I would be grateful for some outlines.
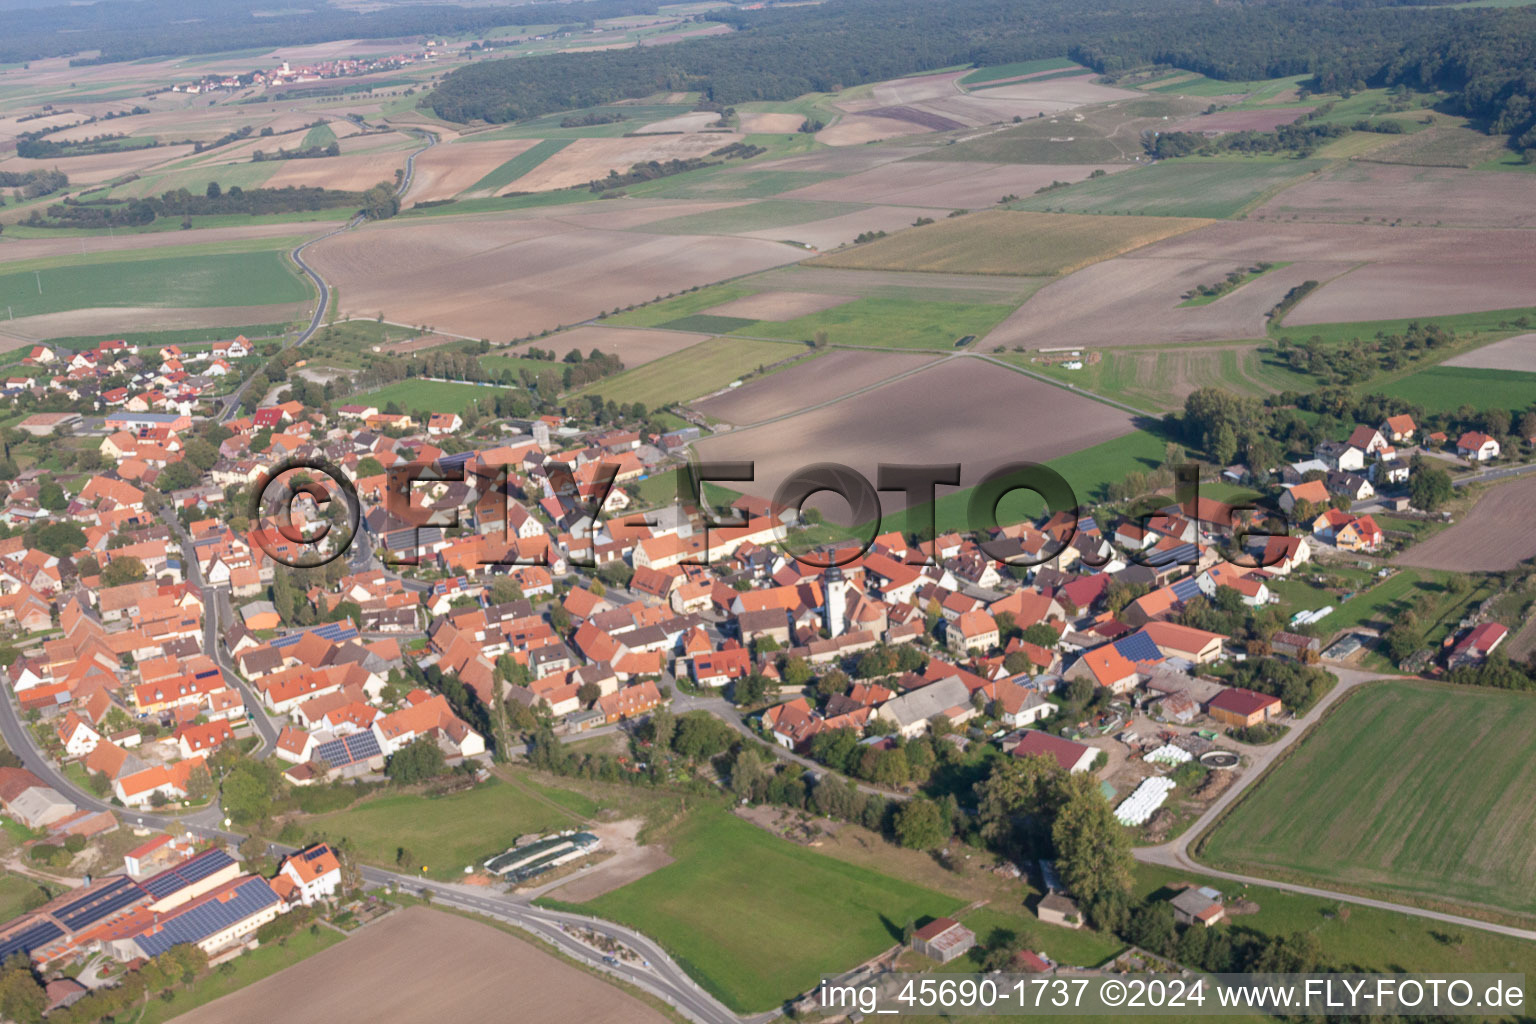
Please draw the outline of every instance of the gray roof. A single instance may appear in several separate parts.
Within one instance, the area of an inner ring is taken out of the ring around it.
[[[969,704],[971,694],[962,679],[956,675],[927,685],[892,700],[881,706],[881,716],[892,719],[901,729],[920,721],[926,721],[951,708]]]

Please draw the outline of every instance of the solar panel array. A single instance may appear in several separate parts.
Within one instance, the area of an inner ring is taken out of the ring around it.
[[[78,931],[91,925],[122,909],[141,901],[146,893],[139,885],[126,876],[117,876],[110,884],[68,904],[51,914],[70,931]]]
[[[1173,594],[1182,602],[1187,602],[1200,593],[1197,578],[1189,577],[1176,582],[1172,586]]]
[[[1113,642],[1114,649],[1128,660],[1141,662],[1162,660],[1163,655],[1149,636],[1144,633],[1139,632]]]
[[[1194,544],[1183,544],[1166,551],[1150,551],[1145,554],[1144,559],[1151,567],[1160,567],[1175,564],[1194,564],[1198,556],[1198,547]]]
[[[377,739],[371,731],[364,731],[333,740],[320,745],[316,748],[316,758],[325,762],[333,767],[342,767],[383,754]]]
[[[312,629],[288,634],[273,639],[269,645],[276,649],[282,649],[300,642],[308,632],[312,632],[325,639],[339,643],[359,636],[358,630],[349,621],[323,624]]]
[[[161,899],[214,874],[236,861],[223,849],[213,849],[198,855],[184,863],[168,869],[140,883],[156,900]]]
[[[61,936],[63,932],[53,921],[41,920],[36,924],[0,941],[0,962],[4,962],[18,953],[30,953],[34,950]]]
[[[153,933],[138,936],[134,941],[147,956],[157,956],[176,945],[197,942],[232,926],[278,901],[278,896],[263,878],[252,878],[238,885],[227,897],[195,904],[165,921]]]

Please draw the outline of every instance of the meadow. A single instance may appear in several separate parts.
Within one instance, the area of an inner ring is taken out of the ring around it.
[[[1207,160],[1190,158],[1160,161],[1151,166],[1080,182],[1070,186],[1026,197],[1011,205],[1012,209],[1089,214],[1129,214],[1222,219],[1232,217],[1306,175],[1326,167],[1327,161],[1244,158]]]
[[[1030,361],[1028,356],[1011,353],[999,356],[1029,370],[1115,400],[1151,411],[1165,412],[1182,409],[1185,397],[1199,386],[1216,386],[1237,394],[1260,396],[1290,389],[1304,391],[1314,386],[1311,378],[1290,370],[1256,346],[1190,346],[1173,349],[1099,350],[1100,360],[1075,370]]]
[[[601,395],[604,399],[625,403],[641,402],[651,409],[687,400],[725,387],[756,368],[810,353],[807,347],[782,342],[729,338],[715,338],[678,353],[594,383],[576,393]]]
[[[782,338],[788,340],[811,340],[824,331],[831,345],[876,348],[907,348],[953,350],[960,339],[969,336],[981,338],[1013,310],[1008,305],[947,303],[896,299],[863,298],[810,315],[786,321],[756,321],[735,330],[738,334]]]
[[[675,862],[641,879],[571,909],[602,916],[636,928],[655,938],[702,986],[739,1013],[768,1010],[816,985],[822,972],[847,969],[900,942],[904,924],[952,912],[960,904],[955,898],[828,857],[782,840],[720,809],[697,810],[666,843]]]
[[[1203,855],[1217,866],[1282,873],[1289,878],[1312,878],[1421,903],[1467,903],[1507,913],[1536,914],[1536,807],[1527,797],[1536,781],[1536,699],[1527,693],[1485,690],[1422,682],[1395,682],[1369,687],[1349,696],[1300,746],[1249,793],[1204,841]]]
[[[787,199],[769,199],[744,205],[689,214],[643,225],[643,231],[670,234],[727,234],[761,230],[805,223],[859,212],[868,208],[862,204],[847,202],[829,202]]]
[[[1203,226],[1210,221],[1192,218],[1137,218],[1010,211],[987,211],[948,219],[815,258],[810,265],[858,269],[1036,276],[1061,275],[1150,243]]]
[[[970,86],[1049,71],[1072,68],[1077,64],[1071,59],[1060,57],[1058,58],[1043,58],[978,68],[960,79],[960,84]]]
[[[585,796],[566,790],[540,786],[522,777],[514,783],[494,780],[464,792],[435,797],[410,794],[372,797],[342,811],[305,818],[302,823],[309,832],[348,843],[363,861],[386,867],[396,866],[400,849],[406,850],[412,859],[407,870],[424,870],[427,877],[444,880],[460,877],[465,866],[476,865],[509,847],[520,835],[576,827],[597,808]]]
[[[456,412],[461,414],[477,401],[485,405],[492,401],[498,389],[465,383],[409,379],[396,382],[371,392],[354,396],[353,401],[377,405],[382,411],[391,401],[405,412]]]
[[[545,138],[526,151],[500,165],[475,183],[468,191],[494,191],[508,186],[569,144],[569,140]]]
[[[1536,374],[1510,370],[1441,366],[1434,366],[1398,380],[1380,389],[1386,394],[1420,406],[1429,412],[1444,413],[1454,412],[1465,404],[1479,408],[1499,408],[1522,410],[1530,406],[1536,393]]]
[[[314,294],[282,252],[266,251],[153,257],[148,259],[78,262],[38,269],[15,270],[0,275],[0,306],[8,306],[17,317],[96,307],[204,308],[226,306],[247,306],[303,302]]]

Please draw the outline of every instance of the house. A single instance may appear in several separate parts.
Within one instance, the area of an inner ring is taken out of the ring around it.
[[[1187,926],[1197,924],[1209,927],[1221,921],[1225,913],[1221,894],[1212,888],[1189,886],[1170,901],[1173,909],[1176,922]]]
[[[974,716],[977,712],[971,703],[970,691],[962,677],[955,675],[919,687],[881,705],[877,713],[879,717],[894,724],[901,734],[910,739],[926,733],[931,719],[942,714],[958,725]]]
[[[0,806],[13,818],[30,828],[42,828],[76,813],[76,806],[29,771],[20,768],[0,767]]]
[[[100,733],[83,717],[74,710],[69,710],[54,729],[69,757],[81,757],[90,753],[101,739]]]
[[[174,735],[177,740],[182,759],[197,756],[207,756],[223,744],[234,739],[232,728],[226,719],[201,725],[186,724],[176,728]]]
[[[999,638],[999,629],[993,617],[985,611],[974,610],[965,612],[947,626],[945,632],[946,642],[950,649],[958,655],[977,650],[985,651],[997,645]]]
[[[1500,457],[1500,447],[1498,441],[1484,433],[1473,431],[1460,435],[1457,441],[1457,451],[1459,455],[1475,461],[1486,461]]]
[[[996,684],[992,713],[1010,728],[1024,728],[1054,714],[1055,706],[1045,699],[1036,689],[1019,685],[1005,678]]]
[[[952,918],[940,917],[913,932],[913,949],[940,963],[947,963],[962,955],[975,945],[975,934]]]
[[[1346,443],[1361,450],[1367,454],[1378,454],[1384,449],[1388,447],[1388,438],[1379,430],[1362,425],[1356,427],[1348,438]]]
[[[1027,730],[1011,752],[1013,757],[1040,756],[1052,757],[1067,773],[1074,774],[1090,770],[1099,753],[1098,749],[1037,730]]]
[[[1043,896],[1036,907],[1037,919],[1046,923],[1080,930],[1084,925],[1082,914],[1072,900],[1061,892],[1051,891]]]
[[[1236,727],[1249,727],[1269,720],[1277,716],[1282,708],[1279,698],[1266,695],[1241,687],[1230,687],[1221,691],[1207,703],[1207,714],[1226,725]]]
[[[1341,472],[1337,473],[1329,473],[1326,479],[1326,487],[1330,493],[1344,496],[1353,502],[1365,500],[1375,495],[1374,488],[1365,476],[1351,472]]]
[[[1412,417],[1406,413],[1387,417],[1379,429],[1380,433],[1394,444],[1407,443],[1411,442],[1416,431],[1416,425]]]
[[[1319,506],[1329,505],[1329,492],[1323,481],[1315,479],[1310,481],[1292,485],[1286,488],[1279,498],[1279,504],[1285,512],[1293,512],[1299,503],[1304,502]]]
[[[427,427],[428,433],[433,436],[441,436],[455,434],[463,428],[463,421],[458,413],[434,413],[430,415]]]
[[[1480,663],[1507,637],[1509,630],[1501,624],[1491,622],[1478,625],[1466,633],[1455,645],[1448,660],[1448,667],[1453,668]]]
[[[327,843],[319,843],[286,857],[274,879],[274,887],[280,891],[288,887],[282,883],[286,879],[297,899],[289,898],[288,903],[299,902],[307,906],[319,900],[334,897],[341,883],[341,866],[335,853]]]

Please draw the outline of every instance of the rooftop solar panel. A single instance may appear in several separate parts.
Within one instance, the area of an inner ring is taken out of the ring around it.
[[[72,931],[78,931],[142,899],[145,893],[136,882],[125,876],[117,876],[110,884],[79,899],[54,912],[52,916]]]
[[[349,753],[354,761],[376,756],[383,754],[375,735],[371,730],[354,734],[343,738]]]
[[[0,942],[0,963],[19,953],[30,953],[63,934],[62,930],[51,921],[43,920]]]
[[[1192,565],[1198,554],[1198,550],[1195,544],[1182,544],[1177,547],[1163,551],[1153,551],[1147,553],[1145,560],[1149,565],[1157,567],[1188,562]]]
[[[1139,632],[1113,642],[1117,652],[1131,661],[1156,661],[1162,659],[1163,655],[1152,640],[1144,633]]]
[[[149,956],[158,956],[175,945],[198,941],[240,922],[276,902],[279,898],[263,878],[249,878],[225,897],[196,904],[168,919],[155,932],[138,936],[134,942]]]
[[[144,889],[158,900],[212,875],[235,861],[223,849],[205,851],[184,863],[168,869],[141,883]]]
[[[1192,577],[1174,583],[1171,588],[1175,596],[1181,601],[1188,601],[1200,592],[1197,579]]]

